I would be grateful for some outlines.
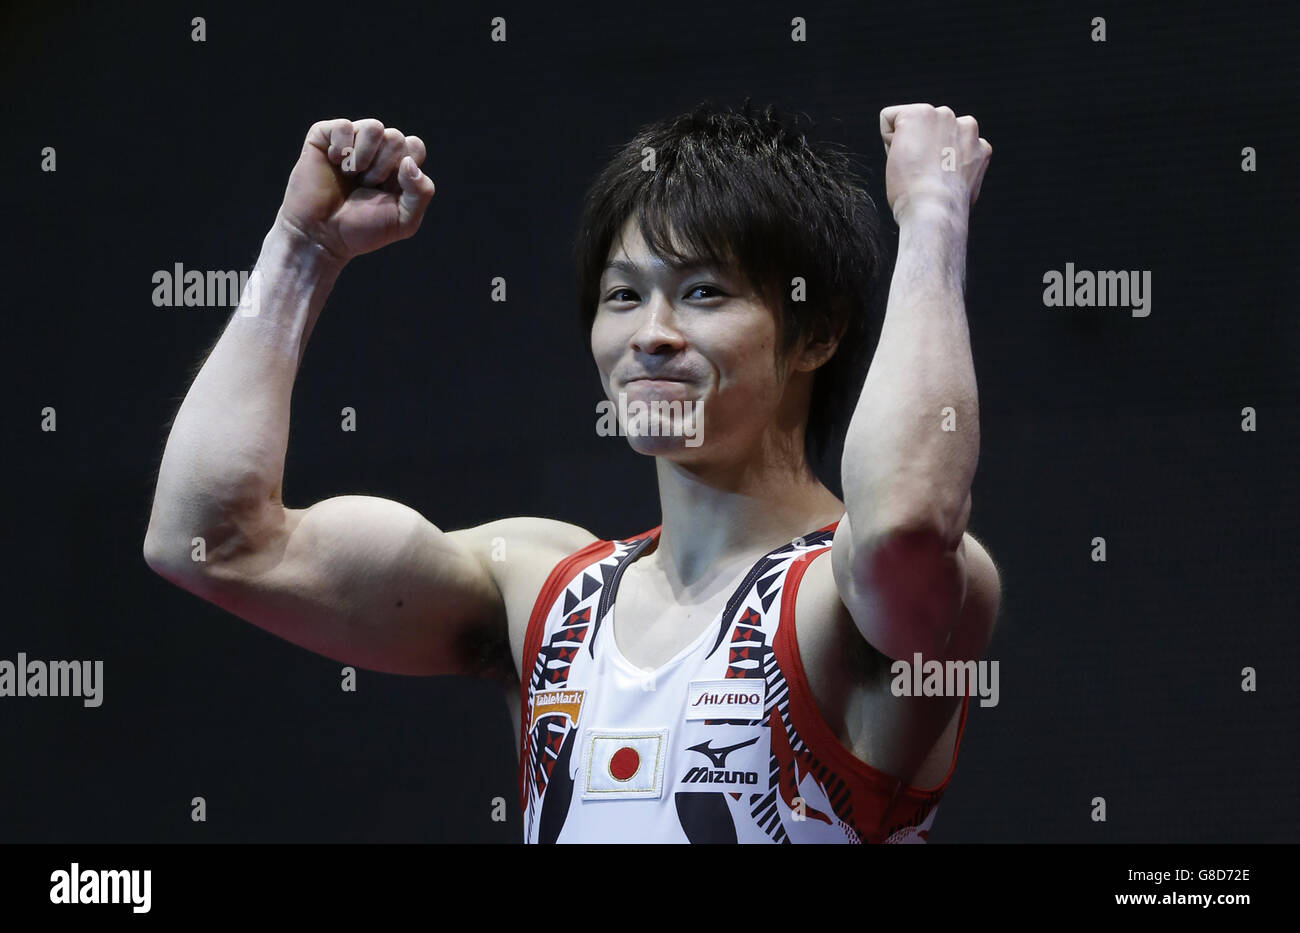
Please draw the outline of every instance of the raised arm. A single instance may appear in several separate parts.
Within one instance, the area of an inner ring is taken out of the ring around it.
[[[886,657],[911,660],[915,651],[927,659],[978,658],[989,638],[1000,598],[997,571],[987,553],[966,531],[980,440],[977,393],[964,300],[968,220],[992,152],[972,116],[956,117],[950,108],[916,104],[886,108],[881,114],[881,134],[887,150],[886,194],[899,226],[899,248],[879,343],[846,436],[842,472],[846,517],[837,528],[831,556],[838,591],[865,638]]]
[[[504,604],[496,583],[476,552],[472,533],[445,534],[413,510],[395,502],[364,496],[339,496],[302,509],[286,508],[281,497],[293,385],[308,337],[342,268],[353,257],[415,234],[435,187],[418,167],[426,155],[423,142],[373,120],[319,122],[310,129],[273,226],[265,238],[244,304],[233,316],[193,382],[174,421],[161,463],[143,554],[149,566],[166,579],[276,635],[331,658],[382,671],[413,674],[460,673],[491,674],[509,665]]]

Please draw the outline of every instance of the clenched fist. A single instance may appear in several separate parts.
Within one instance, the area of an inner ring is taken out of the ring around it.
[[[886,192],[888,202],[899,224],[919,204],[927,202],[967,213],[976,201],[992,152],[991,144],[980,136],[977,121],[970,115],[958,117],[950,107],[925,104],[887,106],[880,114],[880,128],[887,155],[886,172]]]
[[[309,130],[299,158],[290,176],[277,219],[325,250],[340,263],[414,234],[434,193],[434,182],[418,168],[427,154],[424,143],[417,136],[407,136],[395,128],[386,128],[378,119],[364,119],[354,123],[344,118],[317,122]]]

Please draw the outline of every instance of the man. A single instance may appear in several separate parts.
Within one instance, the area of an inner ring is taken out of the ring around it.
[[[593,354],[609,399],[658,409],[628,442],[656,460],[663,523],[633,537],[608,542],[565,522],[520,516],[448,533],[391,500],[346,495],[294,510],[280,501],[292,384],[314,322],[346,261],[416,232],[435,186],[421,171],[425,144],[375,120],[330,120],[312,126],[258,261],[259,313],[233,316],[181,405],[164,453],[144,553],[149,566],[172,582],[298,645],[349,664],[408,675],[466,673],[499,679],[509,689],[521,739],[520,790],[527,841],[907,841],[924,839],[953,766],[969,703],[968,696],[894,696],[891,661],[979,659],[990,639],[1001,591],[991,558],[966,530],[978,445],[977,398],[963,300],[966,229],[991,152],[973,118],[919,103],[881,111],[887,195],[900,229],[899,251],[880,340],[860,394],[851,367],[862,345],[868,292],[877,261],[872,204],[835,151],[817,147],[773,114],[718,112],[706,107],[648,128],[618,154],[589,190],[577,242],[583,304]],[[814,476],[808,458],[837,426],[836,407],[852,413],[844,440],[842,502]],[[193,538],[205,539],[206,561],[190,560]]]

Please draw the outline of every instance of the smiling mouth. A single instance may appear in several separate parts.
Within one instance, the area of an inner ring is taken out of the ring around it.
[[[631,399],[687,399],[697,397],[699,390],[691,383],[676,379],[661,379],[639,378],[625,383],[617,390],[618,394],[623,395]]]
[[[638,386],[645,391],[678,392],[692,385],[684,380],[672,379],[658,379],[642,378],[632,380],[624,384],[623,392]]]

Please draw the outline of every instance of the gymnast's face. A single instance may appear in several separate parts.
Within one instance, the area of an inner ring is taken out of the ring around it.
[[[614,242],[600,284],[598,303],[591,333],[591,347],[607,398],[617,407],[620,393],[625,393],[630,416],[637,401],[653,412],[655,400],[700,403],[699,445],[691,444],[690,424],[672,429],[679,419],[649,417],[647,434],[626,437],[635,451],[687,463],[706,458],[712,463],[750,457],[784,410],[785,378],[773,357],[778,328],[774,314],[739,272],[697,265],[677,269],[649,252],[632,217]]]

